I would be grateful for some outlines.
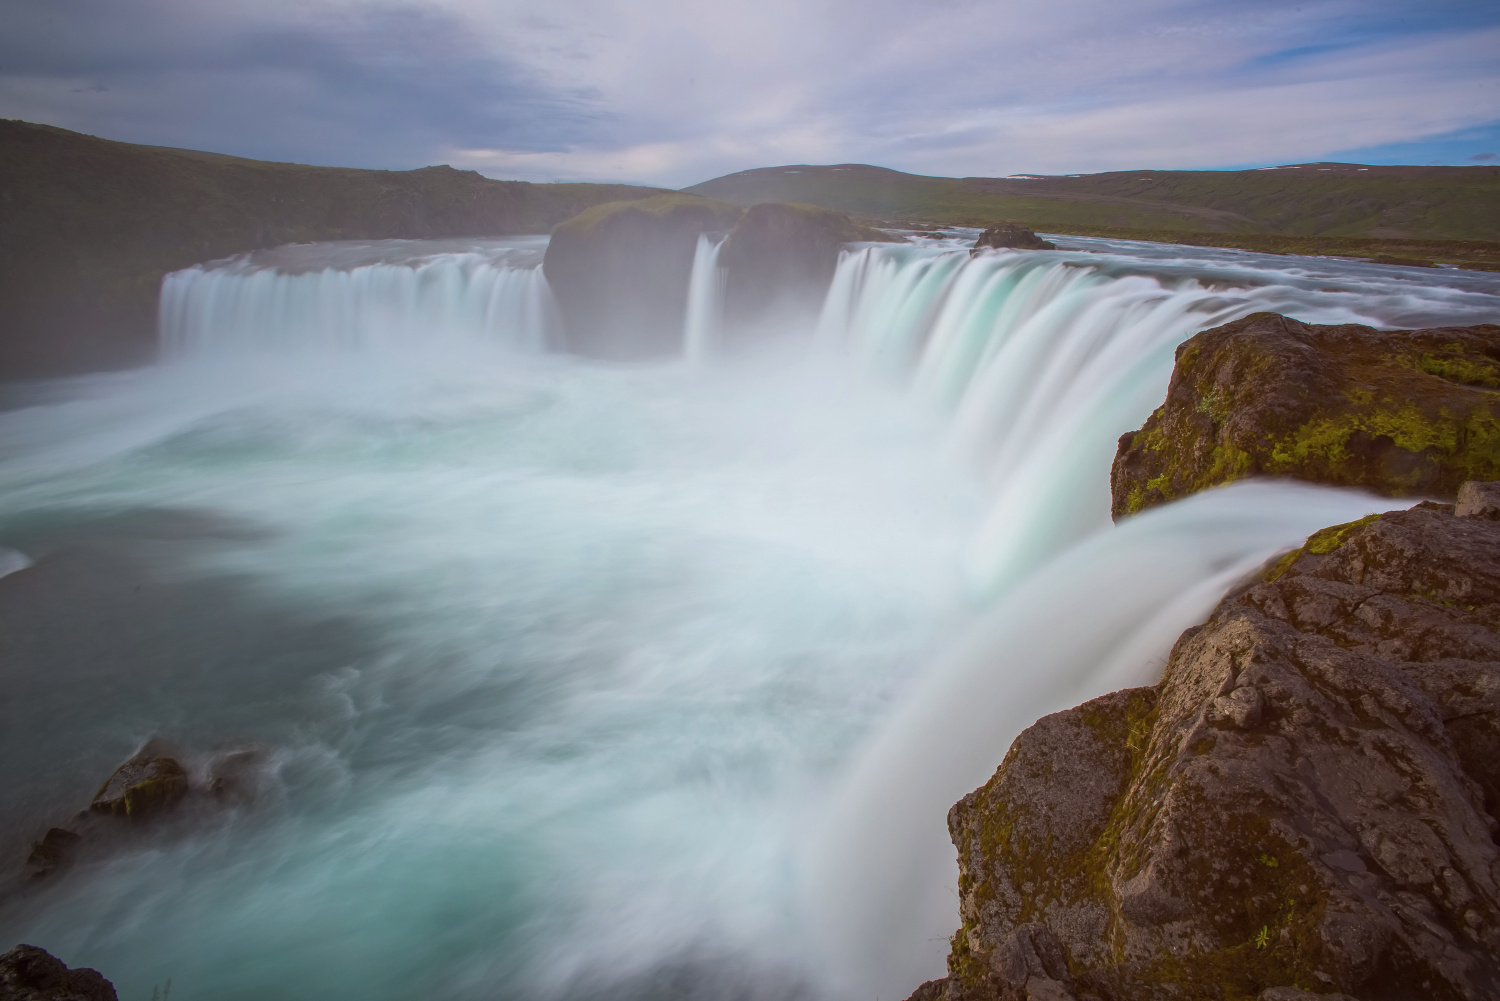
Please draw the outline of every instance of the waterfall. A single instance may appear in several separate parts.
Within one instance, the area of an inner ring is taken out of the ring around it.
[[[808,851],[805,893],[828,965],[831,993],[849,997],[903,997],[924,980],[942,976],[948,936],[960,924],[953,893],[958,873],[944,821],[950,805],[989,779],[1015,737],[1040,717],[1122,688],[1156,683],[1171,645],[1184,629],[1205,619],[1226,590],[1277,551],[1296,546],[1317,529],[1411,503],[1301,484],[1249,482],[1211,491],[1127,519],[1114,531],[1099,533],[1047,564],[994,604],[980,622],[933,667],[915,697],[886,725],[857,765]]]
[[[717,263],[720,250],[725,242],[723,238],[716,240],[706,233],[699,236],[691,272],[684,332],[684,355],[691,362],[702,362],[711,357],[717,348],[723,319],[725,275]]]
[[[304,253],[291,267],[273,255],[249,255],[168,274],[161,290],[159,329],[164,354],[171,359],[253,352],[278,353],[302,350],[423,350],[491,346],[538,352],[554,340],[557,327],[555,307],[536,253],[496,240],[499,246],[422,255],[407,259],[365,261],[367,245],[324,245],[322,255]]]
[[[1407,327],[1493,322],[1500,313],[1500,276],[1074,238],[1061,251],[979,253],[934,242],[853,248],[841,255],[812,338],[774,337],[750,351],[718,352],[718,245],[698,242],[688,312],[663,333],[700,364],[607,362],[538,351],[559,342],[538,238],[288,246],[175,272],[162,287],[163,364],[27,388],[0,412],[0,611],[22,623],[5,648],[13,684],[0,749],[16,782],[0,788],[0,846],[12,855],[86,803],[103,776],[152,733],[177,741],[195,777],[224,751],[254,749],[248,792],[99,847],[44,891],[0,895],[0,936],[39,943],[111,976],[123,997],[147,997],[170,977],[183,997],[482,1001],[502,990],[519,1001],[902,997],[941,968],[957,918],[946,809],[991,774],[1015,735],[1041,715],[1158,675],[1173,637],[1206,614],[1232,579],[1313,531],[1399,502],[1287,483],[1233,484],[1111,525],[1107,476],[1116,441],[1161,402],[1178,344],[1199,329],[1265,308],[1307,320]]]
[[[1197,267],[1181,274],[1159,267],[1156,273],[1121,273],[1120,261],[1089,254],[944,252],[918,247],[874,246],[843,253],[818,325],[818,340],[846,351],[877,371],[911,384],[912,390],[952,417],[951,445],[973,457],[988,476],[994,496],[991,512],[968,557],[968,572],[976,590],[997,592],[1068,545],[1109,524],[1109,471],[1119,434],[1139,426],[1164,397],[1177,345],[1195,332],[1261,310],[1296,310],[1299,317],[1317,322],[1381,322],[1381,317],[1289,282],[1269,284],[1264,274]],[[1358,303],[1368,311],[1373,296]]]

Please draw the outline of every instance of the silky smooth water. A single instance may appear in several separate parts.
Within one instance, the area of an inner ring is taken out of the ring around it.
[[[255,793],[104,845],[50,885],[15,887],[0,908],[0,933],[105,971],[131,1001],[171,982],[174,998],[897,997],[936,974],[955,920],[945,806],[988,776],[1016,732],[1039,714],[1153,675],[1177,632],[1203,616],[1231,580],[1314,530],[1385,506],[1350,493],[1249,483],[1109,526],[1107,476],[1115,439],[1161,402],[1175,345],[1200,327],[1269,307],[1313,321],[1476,322],[1500,317],[1493,277],[1077,240],[1075,250],[976,256],[939,245],[853,249],[842,261],[817,330],[733,358],[714,353],[715,247],[701,247],[681,362],[611,366],[547,353],[551,298],[535,265],[540,243],[315,245],[190,270],[168,278],[162,316],[169,359],[147,370],[16,389],[0,419],[0,544],[31,563],[0,577],[5,680],[1,844],[11,853],[85,803],[107,771],[153,733],[175,740],[195,769],[226,748],[257,753]]]

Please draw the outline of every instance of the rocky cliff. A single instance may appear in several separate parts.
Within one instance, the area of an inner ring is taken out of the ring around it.
[[[263,162],[213,154],[112,142],[42,125],[0,119],[0,381],[134,365],[154,356],[157,295],[163,274],[195,263],[286,243],[346,239],[418,238],[543,232],[591,204],[656,194],[656,190],[619,185],[535,184],[499,181],[444,166],[401,172],[331,168]]]
[[[637,358],[669,355],[681,350],[690,275],[700,234],[729,231],[742,214],[738,208],[696,196],[675,194],[595,206],[556,226],[542,266],[565,322],[565,347],[577,353],[606,358]]]
[[[732,341],[747,339],[779,323],[814,317],[832,278],[840,247],[852,241],[892,239],[885,233],[856,224],[842,213],[801,205],[763,204],[746,209],[683,193],[593,207],[555,228],[543,265],[566,325],[566,347],[579,353],[605,358],[650,358],[681,352],[692,264],[701,234],[724,240],[718,260],[724,281],[725,335]]]
[[[1463,481],[1500,479],[1500,325],[1387,331],[1356,325],[1310,325],[1274,313],[1261,313],[1197,334],[1180,346],[1166,400],[1140,430],[1122,436],[1111,476],[1113,513],[1116,518],[1217,485],[1253,475],[1287,476],[1325,484],[1364,487],[1390,496],[1452,498]]]
[[[754,337],[760,330],[784,320],[794,323],[817,315],[833,277],[840,248],[847,243],[866,241],[890,241],[888,233],[855,223],[843,213],[813,206],[784,203],[761,203],[746,210],[729,235],[718,260],[725,273],[725,323],[731,337]]]
[[[1468,484],[1455,507],[1431,503],[1325,530],[1226,597],[1205,624],[1179,638],[1159,685],[1112,694],[1041,720],[1017,738],[993,779],[952,807],[948,825],[959,853],[961,929],[953,937],[949,978],[922,986],[913,1001],[1263,999],[1354,996],[1362,1001],[1500,998],[1500,615],[1500,484]]]

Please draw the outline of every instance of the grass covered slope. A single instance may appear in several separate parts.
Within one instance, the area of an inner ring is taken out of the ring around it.
[[[0,119],[0,380],[101,369],[145,361],[154,353],[157,293],[163,274],[198,262],[285,243],[346,239],[453,237],[542,232],[593,203],[651,195],[657,190],[623,185],[537,184],[497,180],[443,166],[401,172],[319,167],[258,161],[207,153],[113,142],[47,126]]]
[[[1416,254],[1400,252],[1405,242],[1500,241],[1500,167],[1423,167],[1320,164],[1246,171],[1129,171],[1054,177],[950,178],[914,175],[863,164],[832,166],[797,165],[744,171],[707,181],[684,190],[743,205],[764,201],[797,201],[837,209],[865,219],[984,226],[1008,220],[1050,232],[1184,241],[1196,234],[1220,236],[1214,245],[1241,246],[1242,237],[1262,240],[1272,235],[1303,241],[1301,248],[1283,248],[1275,242],[1246,249],[1326,254],[1317,241],[1371,240],[1368,253],[1447,261],[1453,258],[1444,246]],[[1500,267],[1500,245],[1489,254]]]

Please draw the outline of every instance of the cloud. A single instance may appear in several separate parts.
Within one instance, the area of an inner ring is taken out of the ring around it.
[[[251,156],[388,168],[443,162],[526,179],[598,179],[681,185],[747,167],[793,162],[872,162],[907,170],[954,175],[1081,171],[1139,166],[1206,167],[1321,159],[1337,151],[1416,141],[1500,122],[1500,77],[1492,54],[1500,43],[1500,11],[1489,4],[1437,1],[1416,9],[1397,0],[1269,0],[1252,6],[1212,0],[788,0],[571,0],[446,0],[236,4],[181,0],[139,0],[127,9],[104,0],[15,0],[0,46],[0,113],[131,140],[207,148]]]
[[[1468,159],[1472,161],[1483,162],[1490,162],[1500,160],[1500,155],[1493,152],[1483,152],[1469,156]]]

